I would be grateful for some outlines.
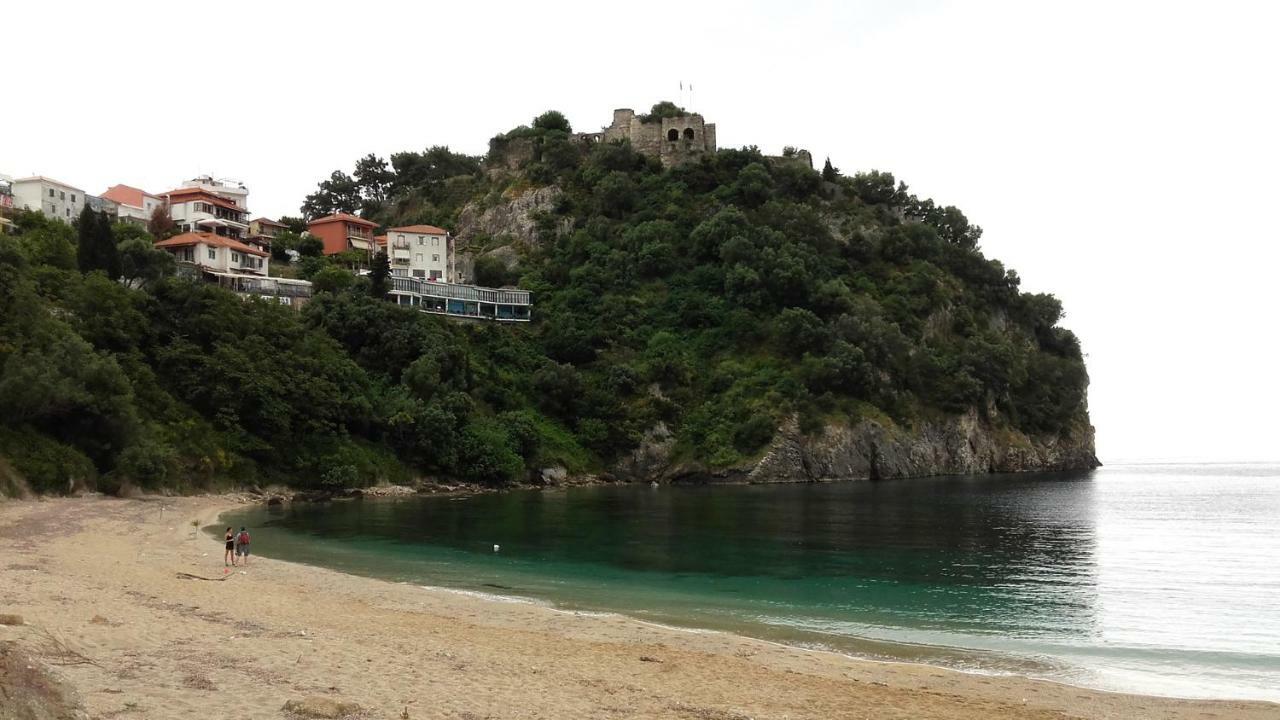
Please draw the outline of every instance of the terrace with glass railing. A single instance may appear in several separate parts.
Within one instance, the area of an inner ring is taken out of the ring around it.
[[[390,295],[397,304],[418,309],[423,312],[459,317],[494,320],[504,322],[529,322],[531,313],[531,295],[528,291],[508,288],[493,288],[438,282],[417,278],[393,277]]]

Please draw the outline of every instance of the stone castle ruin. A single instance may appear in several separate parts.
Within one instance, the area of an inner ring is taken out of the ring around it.
[[[707,123],[701,115],[696,113],[684,113],[673,117],[649,118],[639,116],[630,108],[614,109],[612,124],[597,133],[579,133],[574,136],[581,141],[595,143],[628,140],[633,148],[644,154],[658,157],[666,168],[699,159],[703,154],[715,153],[716,149],[716,127],[714,123]]]

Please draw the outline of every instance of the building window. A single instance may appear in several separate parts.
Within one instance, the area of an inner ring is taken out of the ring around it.
[[[216,260],[216,248],[208,248],[208,258],[211,260]]]
[[[76,202],[76,195],[73,193],[71,196],[71,202],[74,203]]]
[[[416,270],[412,270],[413,277],[418,278],[425,278],[425,270],[420,270],[414,269]]]
[[[48,192],[50,198],[54,198],[55,196],[55,191],[53,188],[49,188]]]
[[[683,135],[686,140],[694,140],[694,130],[691,128],[687,128],[683,131]]]
[[[673,142],[679,140],[679,131],[673,128],[668,131],[667,136],[667,140]]]
[[[239,261],[239,257],[238,253],[234,252],[231,252],[231,261],[233,262],[237,262]]]
[[[440,238],[438,237],[433,237],[433,246],[434,246],[438,247],[440,243]]]
[[[423,262],[423,254],[421,253],[415,253],[415,263],[420,264]]]
[[[65,211],[66,216],[69,217],[71,216],[71,212],[70,208],[67,208]]]
[[[60,199],[65,201],[66,199],[66,195],[65,191],[60,191]]]
[[[430,280],[437,281],[441,279],[441,272],[438,270],[432,270],[430,274]]]
[[[440,258],[441,257],[437,254],[433,254],[432,257],[432,261],[435,262],[439,262]]]
[[[418,237],[417,238],[417,242],[418,246],[422,246],[425,244],[424,239],[424,238],[420,236]]]
[[[400,241],[404,241],[405,239],[404,235],[402,234],[398,234],[397,236],[397,240]]]

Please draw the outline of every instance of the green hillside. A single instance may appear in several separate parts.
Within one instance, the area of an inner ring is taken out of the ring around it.
[[[533,238],[471,237],[478,282],[518,285],[534,293],[534,322],[523,326],[464,323],[410,311],[379,299],[367,279],[352,280],[340,270],[349,259],[309,257],[282,272],[313,278],[321,292],[301,313],[167,275],[165,264],[136,243],[138,231],[116,227],[119,259],[114,267],[91,237],[34,215],[19,217],[20,235],[0,239],[0,451],[0,475],[20,475],[39,490],[62,491],[76,485],[188,488],[231,483],[284,481],[299,486],[347,486],[430,475],[490,483],[511,482],[552,464],[576,473],[607,471],[659,422],[672,429],[681,461],[710,469],[739,465],[760,455],[783,422],[794,418],[803,433],[865,417],[908,430],[927,420],[975,410],[990,427],[1050,438],[1087,426],[1085,368],[1076,336],[1058,325],[1063,308],[1052,296],[1020,293],[1017,275],[979,251],[980,230],[958,210],[918,199],[888,173],[816,172],[795,157],[767,158],[753,148],[720,151],[698,162],[668,169],[622,144],[579,144],[560,113],[546,113],[532,124],[494,138],[488,158],[466,157],[441,148],[361,159],[351,175],[337,171],[306,199],[303,214],[355,211],[385,226],[425,222],[455,229],[463,213],[502,205],[539,186],[559,188],[555,205],[537,213]]]

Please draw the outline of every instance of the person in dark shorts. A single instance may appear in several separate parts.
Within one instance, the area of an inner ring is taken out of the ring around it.
[[[235,536],[232,527],[226,527],[225,538],[224,567],[228,564],[235,566]]]
[[[241,558],[245,566],[249,565],[250,545],[251,539],[246,527],[242,526],[239,532],[235,537],[235,555]]]

